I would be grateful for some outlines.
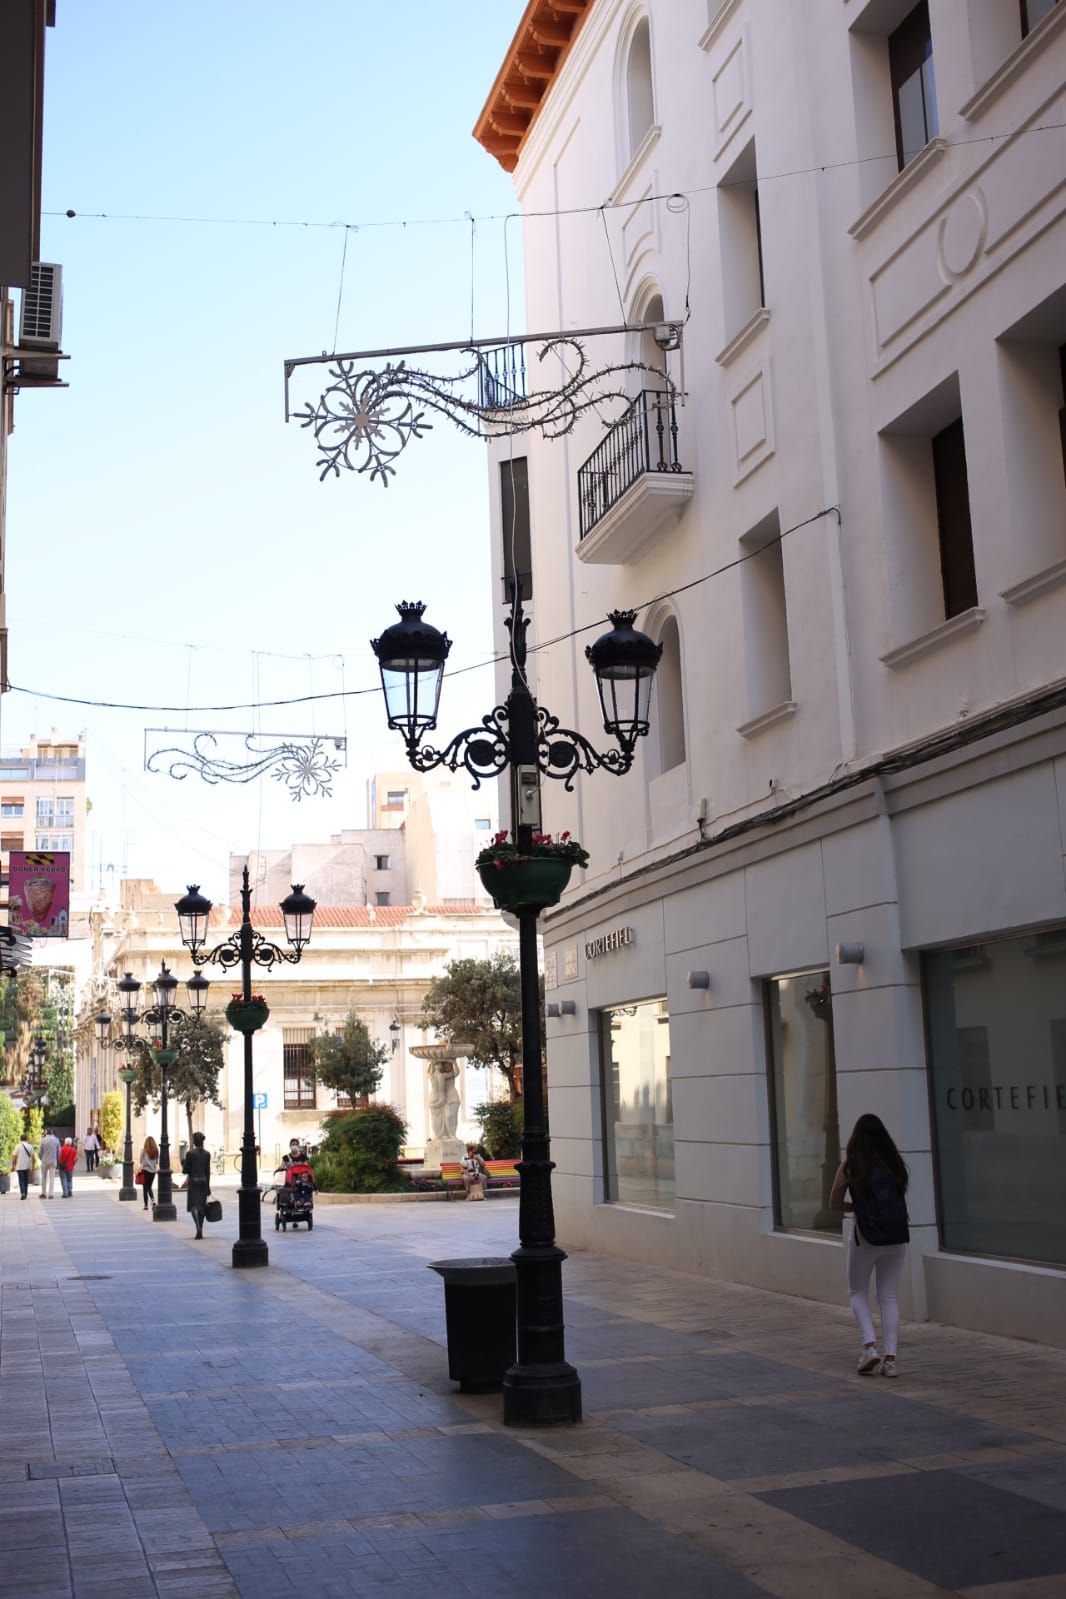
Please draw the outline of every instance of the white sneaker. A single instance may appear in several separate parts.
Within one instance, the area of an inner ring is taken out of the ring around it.
[[[861,1375],[870,1375],[881,1365],[881,1357],[876,1348],[864,1348],[857,1365],[857,1373]]]
[[[898,1374],[896,1367],[896,1360],[895,1356],[885,1356],[881,1366],[881,1375],[887,1378],[896,1378]]]

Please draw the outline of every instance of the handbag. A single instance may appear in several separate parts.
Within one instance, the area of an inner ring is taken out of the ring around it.
[[[139,1169],[135,1175],[135,1183],[138,1185],[143,1185],[144,1179],[144,1173],[142,1169]]]
[[[209,1199],[205,1205],[204,1216],[205,1221],[210,1222],[218,1222],[222,1220],[222,1206],[221,1201],[214,1199]]]

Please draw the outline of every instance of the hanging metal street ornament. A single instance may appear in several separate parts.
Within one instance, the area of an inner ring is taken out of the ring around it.
[[[261,734],[216,730],[185,731],[181,736],[192,739],[192,748],[157,745],[156,737],[173,736],[179,730],[145,729],[144,770],[154,773],[162,771],[180,782],[192,773],[211,786],[221,783],[245,784],[267,774],[285,785],[295,803],[306,797],[331,797],[333,775],[347,764],[347,740],[345,736]],[[218,740],[241,740],[248,759],[227,759],[217,752]],[[332,756],[331,750],[344,759]]]
[[[285,361],[285,418],[312,430],[319,449],[320,480],[343,469],[380,480],[384,487],[395,473],[394,462],[409,443],[433,428],[426,413],[443,416],[469,436],[489,437],[538,431],[546,439],[570,433],[583,413],[606,404],[614,411],[606,425],[612,425],[634,402],[626,381],[630,374],[648,374],[675,400],[683,399],[683,379],[679,389],[663,369],[638,360],[593,366],[581,340],[599,336],[651,332],[663,353],[682,348],[682,324],[673,322],[582,329],[562,332],[295,358]],[[290,408],[290,384],[297,367],[326,364],[331,382],[316,402]],[[405,356],[456,351],[473,362],[451,376],[406,365]],[[534,345],[539,364],[555,357],[563,377],[559,385],[527,388],[525,346]],[[384,369],[359,369],[358,362],[385,359]]]

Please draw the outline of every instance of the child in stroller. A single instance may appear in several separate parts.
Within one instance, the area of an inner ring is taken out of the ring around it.
[[[293,1160],[285,1156],[282,1166],[275,1173],[276,1187],[275,1230],[285,1231],[290,1223],[295,1229],[299,1222],[304,1222],[310,1231],[313,1227],[313,1214],[315,1183],[313,1171],[309,1163],[303,1159]]]

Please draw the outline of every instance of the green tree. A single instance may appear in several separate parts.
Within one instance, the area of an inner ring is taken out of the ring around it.
[[[184,1106],[186,1114],[189,1144],[193,1133],[192,1118],[197,1103],[208,1102],[221,1106],[219,1082],[224,1062],[224,1045],[230,1031],[214,1015],[208,1014],[174,1028],[167,1041],[176,1052],[176,1058],[168,1070],[168,1096]],[[138,1112],[143,1112],[150,1101],[158,1106],[161,1095],[161,1070],[151,1041],[140,1039],[131,1063],[138,1067],[138,1076],[132,1087],[132,1101]]]
[[[100,1135],[105,1148],[111,1152],[121,1148],[124,1135],[124,1119],[123,1094],[117,1090],[112,1090],[104,1094],[100,1109]]]
[[[490,1159],[512,1158],[521,1154],[523,1119],[521,1102],[496,1101],[477,1106],[472,1114],[482,1128],[481,1142]]]
[[[5,1172],[9,1169],[14,1151],[22,1135],[23,1119],[8,1093],[0,1093],[0,1170]]]
[[[322,1143],[314,1161],[316,1183],[325,1190],[360,1193],[403,1191],[411,1185],[398,1166],[398,1158],[407,1136],[407,1126],[397,1111],[389,1105],[374,1105],[366,1109],[330,1118],[325,1127]]]
[[[39,1106],[34,1106],[26,1109],[24,1113],[25,1127],[25,1137],[36,1149],[44,1135],[45,1123],[44,1109]]]
[[[352,1104],[366,1103],[380,1085],[384,1066],[389,1054],[388,1048],[372,1039],[365,1024],[353,1008],[348,1014],[340,1031],[319,1036],[310,1041],[317,1078],[323,1085],[348,1098]]]
[[[519,1083],[522,1055],[521,997],[520,968],[509,952],[498,952],[487,959],[463,959],[451,962],[442,977],[432,980],[422,1005],[423,1017],[446,1044],[462,1045],[471,1064],[498,1069],[506,1079],[512,1101],[520,1099]],[[543,1012],[543,983],[540,984],[541,1004]]]

